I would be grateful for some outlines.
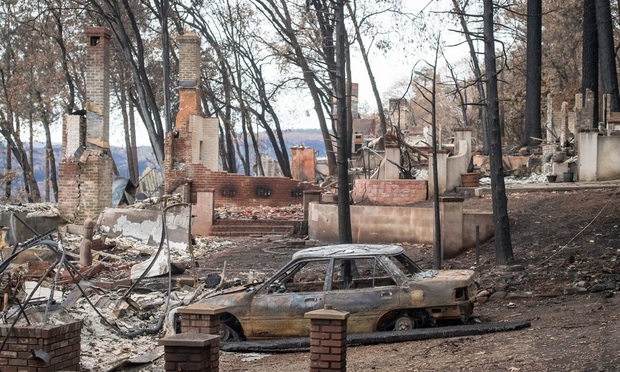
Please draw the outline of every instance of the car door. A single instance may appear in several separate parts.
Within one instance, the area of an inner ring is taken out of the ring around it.
[[[330,259],[309,259],[292,263],[286,268],[267,282],[254,297],[251,304],[250,326],[246,328],[246,337],[255,338],[288,337],[309,335],[310,323],[303,315],[307,312],[319,309],[324,307],[325,283]]]
[[[334,309],[350,312],[348,320],[348,332],[352,333],[363,332],[373,332],[378,319],[386,312],[399,308],[400,300],[400,292],[396,281],[382,263],[374,257],[364,257],[360,258],[344,258],[334,260],[334,264],[330,287],[325,296],[325,303],[332,305]]]

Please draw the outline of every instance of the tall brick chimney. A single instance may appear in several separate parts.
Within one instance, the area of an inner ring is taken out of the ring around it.
[[[87,218],[97,219],[100,213],[112,205],[113,161],[109,148],[109,47],[111,34],[108,29],[97,27],[87,27],[85,31],[85,41],[87,46],[86,65],[86,120],[80,115],[66,115],[63,127],[63,160],[59,166],[59,194],[58,207],[61,214],[69,221],[80,224]]]
[[[109,63],[111,33],[108,29],[101,27],[86,27],[85,32],[87,39],[86,89],[86,101],[85,108],[87,112],[87,118],[86,141],[97,145],[101,147],[109,147],[109,79],[110,61]]]
[[[190,115],[200,115],[202,110],[201,106],[199,89],[201,76],[200,69],[200,38],[193,32],[187,32],[183,35],[178,36],[177,40],[179,47],[179,92],[180,100],[176,123],[176,127],[178,131],[186,131]]]

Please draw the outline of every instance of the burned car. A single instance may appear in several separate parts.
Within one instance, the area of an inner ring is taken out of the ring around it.
[[[221,319],[222,340],[260,339],[305,336],[309,335],[310,323],[304,316],[306,312],[323,308],[327,303],[335,309],[349,312],[348,333],[357,333],[390,330],[404,330],[431,325],[443,320],[454,320],[466,322],[472,314],[475,291],[474,272],[470,270],[423,270],[405,254],[402,247],[390,245],[343,244],[303,249],[294,254],[291,261],[264,283],[228,289],[200,301],[203,303],[227,307]]]

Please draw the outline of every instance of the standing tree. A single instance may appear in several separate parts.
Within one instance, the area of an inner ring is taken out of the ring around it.
[[[620,111],[620,96],[618,86],[618,82],[616,64],[616,58],[613,34],[612,18],[610,4],[609,0],[595,0],[596,26],[598,41],[598,54],[600,65],[600,77],[603,87],[603,93],[610,95],[610,110],[616,112]],[[594,125],[599,124],[595,122]]]
[[[501,265],[512,261],[513,257],[507,201],[505,189],[501,142],[501,133],[499,123],[499,102],[497,82],[497,73],[495,47],[493,10],[494,10],[493,0],[483,0],[483,21],[485,53],[486,86],[487,90],[487,121],[489,125],[491,181],[495,242],[496,259]]]
[[[484,88],[484,77],[478,59],[478,53],[474,45],[474,40],[468,26],[464,9],[462,9],[457,0],[452,0],[453,7],[454,11],[460,22],[468,47],[472,69],[474,74],[475,84],[478,93],[479,103],[478,101],[479,115],[482,129],[483,145],[483,153],[488,155],[489,149],[489,141],[487,119],[487,108]]]
[[[346,62],[345,51],[347,47],[347,42],[346,31],[344,23],[344,0],[337,0],[335,4],[336,52],[336,79],[337,121],[338,155],[337,159],[338,167],[338,207],[339,239],[340,243],[352,243],[351,219],[350,212],[349,189],[348,164],[348,158],[347,149],[349,148],[347,132],[347,125],[346,88],[345,84],[346,70]]]
[[[599,81],[598,76],[599,72],[598,65],[598,42],[595,5],[596,0],[584,0],[583,4],[582,43],[582,104],[585,104],[586,95],[588,90],[594,92],[594,107],[598,107],[599,103],[598,94],[598,85]],[[597,128],[599,120],[599,114],[598,110],[593,110],[593,126]]]
[[[539,144],[539,140],[542,136],[540,106],[541,108],[541,81],[542,59],[542,0],[527,0],[527,41],[526,84],[526,101],[524,131],[524,136],[522,144],[525,146],[531,146]]]

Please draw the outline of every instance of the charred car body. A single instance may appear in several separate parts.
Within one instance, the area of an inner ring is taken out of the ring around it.
[[[222,340],[258,339],[309,336],[310,322],[303,317],[306,312],[323,308],[327,303],[335,309],[349,312],[348,333],[357,333],[390,330],[405,330],[430,325],[442,320],[458,320],[466,322],[472,314],[475,289],[472,270],[422,270],[406,255],[401,247],[390,245],[345,244],[303,249],[294,254],[291,261],[264,283],[234,288],[219,292],[201,301],[203,303],[226,307],[226,313],[221,316]]]

